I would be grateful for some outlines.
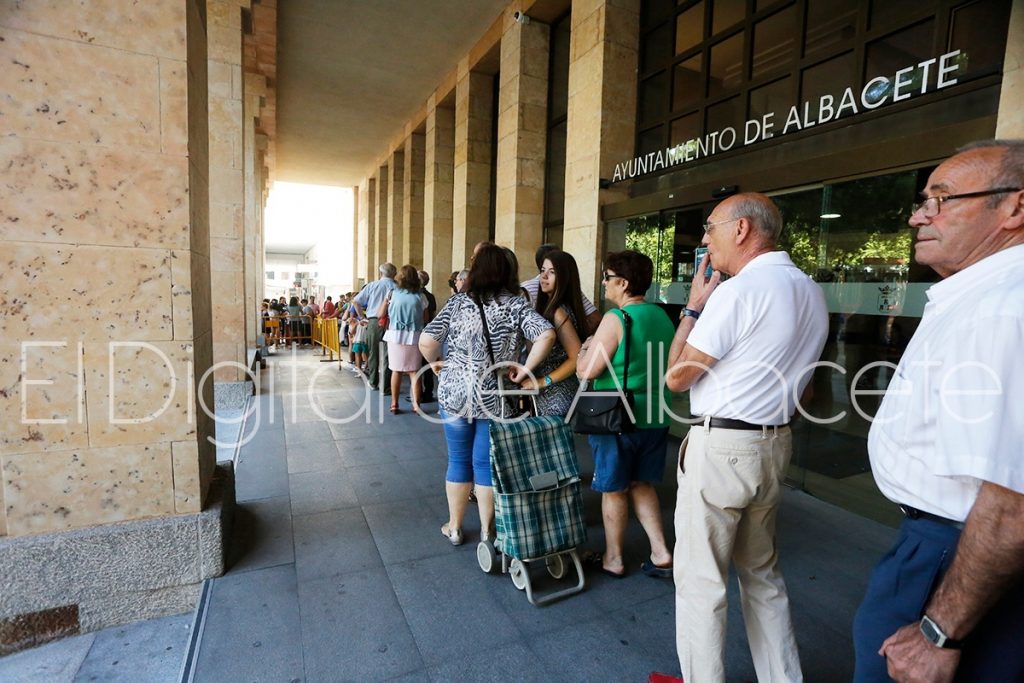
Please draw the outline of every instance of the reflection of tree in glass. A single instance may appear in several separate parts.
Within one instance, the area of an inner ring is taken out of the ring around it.
[[[909,263],[912,238],[907,220],[917,185],[917,170],[857,180],[831,186],[830,192],[824,192],[821,188],[774,197],[782,212],[785,223],[779,246],[789,252],[795,264],[805,272],[819,278],[830,271],[863,266],[866,259],[895,263]],[[835,214],[835,218],[820,217]]]
[[[650,257],[655,264],[654,284],[657,290],[647,292],[649,296],[660,296],[660,292],[672,282],[672,252],[670,248],[660,248],[659,241],[660,226],[658,216],[653,215],[629,219],[626,232],[626,248],[642,253]],[[672,243],[666,239],[666,245]]]

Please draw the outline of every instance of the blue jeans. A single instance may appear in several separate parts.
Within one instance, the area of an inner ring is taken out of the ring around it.
[[[443,426],[448,448],[448,467],[445,480],[454,483],[466,483],[473,481],[478,485],[491,487],[492,483],[489,457],[490,441],[489,428],[491,420],[450,416],[441,409],[440,414],[445,420]]]

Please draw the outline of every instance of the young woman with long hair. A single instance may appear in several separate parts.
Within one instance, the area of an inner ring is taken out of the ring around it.
[[[578,353],[582,342],[586,337],[586,316],[582,301],[582,294],[577,264],[571,255],[561,250],[554,250],[547,254],[543,261],[540,273],[539,287],[535,308],[555,328],[557,340],[553,350],[537,369],[534,379],[526,377],[521,384],[525,389],[536,390],[540,392],[536,398],[538,414],[565,416],[580,385],[575,373]]]

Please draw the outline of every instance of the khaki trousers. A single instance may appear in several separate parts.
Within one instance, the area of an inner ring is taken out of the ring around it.
[[[692,426],[680,449],[680,462],[677,468],[678,494],[675,515],[676,541],[674,563],[677,650],[685,683],[715,683],[724,681],[723,653],[725,644],[727,611],[727,580],[730,561],[734,564],[740,587],[742,609],[753,660],[759,682],[803,681],[784,582],[777,565],[778,558],[775,541],[776,515],[784,474],[792,452],[792,437],[789,427],[767,428],[761,431],[711,429],[705,425]]]

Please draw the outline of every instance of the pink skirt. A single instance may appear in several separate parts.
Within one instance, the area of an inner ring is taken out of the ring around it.
[[[392,371],[403,372],[414,372],[420,369],[422,362],[422,356],[419,351],[418,346],[401,344],[389,341],[387,344],[388,352],[388,366]]]

